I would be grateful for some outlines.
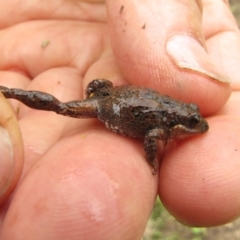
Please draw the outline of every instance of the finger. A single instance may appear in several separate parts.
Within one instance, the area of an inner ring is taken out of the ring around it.
[[[82,20],[89,21],[102,22],[106,21],[106,9],[103,0],[87,1],[86,0],[82,1],[81,0],[75,1],[70,0],[68,1],[58,1],[49,3],[49,1],[36,1],[30,5],[28,2],[24,2],[13,0],[9,0],[11,1],[4,2],[4,6],[0,10],[0,28],[4,28],[18,23],[25,22],[29,20],[50,19],[57,20],[55,19],[64,20],[68,19],[71,20]],[[12,14],[10,18],[9,16],[14,10],[14,14]]]
[[[222,115],[208,120],[211,127],[208,133],[198,138],[190,139],[186,142],[177,144],[167,152],[168,159],[163,161],[161,166],[159,192],[162,200],[167,209],[181,222],[193,226],[213,226],[227,223],[239,217],[240,213],[238,197],[240,193],[240,177],[239,173],[240,167],[240,150],[239,152],[240,141],[235,132],[240,132],[239,124],[240,118],[237,116],[224,116]]]
[[[0,170],[1,168],[0,175],[0,205],[8,198],[15,188],[18,182],[22,172],[23,164],[23,145],[20,130],[15,115],[11,106],[0,92],[0,126],[1,124],[0,131]]]
[[[224,1],[214,0],[203,0],[204,11],[203,18],[203,22],[204,34],[206,38],[206,43],[208,51],[211,57],[219,68],[223,69],[231,79],[232,83],[231,85],[234,90],[239,90],[240,88],[239,72],[240,60],[240,32],[235,19],[234,18],[228,4]]]
[[[104,25],[95,23],[88,23],[72,21],[62,21],[59,25],[59,21],[35,21],[17,25],[11,28],[8,28],[0,32],[1,41],[0,44],[1,57],[0,62],[0,68],[6,70],[12,70],[21,72],[30,78],[34,78],[39,74],[51,68],[60,67],[71,67],[78,70],[79,74],[83,76],[88,68],[101,56],[108,44],[108,40],[106,36],[106,30]]]
[[[123,1],[120,3],[112,1],[106,1],[108,6],[108,19],[113,48],[122,71],[128,80],[135,84],[147,85],[157,89],[162,93],[174,96],[188,102],[192,101],[200,106],[204,113],[210,113],[220,108],[227,100],[230,94],[230,87],[226,84],[229,80],[225,73],[218,69],[211,60],[206,51],[204,38],[201,27],[201,10],[196,1],[176,1],[172,0],[167,2],[161,1],[142,2],[130,1]],[[216,101],[211,101],[213,94]]]
[[[143,149],[139,152],[140,144],[136,141],[130,144],[130,139],[114,134],[107,130],[96,127],[81,133],[71,135],[63,139],[52,147],[31,170],[17,190],[5,220],[2,231],[1,239],[17,239],[20,234],[24,238],[28,238],[61,239],[94,239],[97,235],[99,239],[140,239],[142,235],[152,208],[156,196],[157,184],[157,177],[152,175],[151,170],[144,158]],[[23,221],[14,221],[16,215]]]
[[[84,89],[87,87],[88,83],[92,81],[94,79],[107,79],[114,83],[112,84],[115,86],[126,85],[130,83],[126,80],[119,67],[115,57],[111,50],[108,50],[101,58],[92,65],[90,67],[85,74],[83,83]]]

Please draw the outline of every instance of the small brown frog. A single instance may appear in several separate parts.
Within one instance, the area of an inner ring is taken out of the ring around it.
[[[194,104],[187,104],[173,99],[168,96],[161,95],[156,91],[147,88],[132,86],[121,86],[113,87],[112,82],[102,79],[96,79],[89,83],[86,90],[86,99],[82,100],[67,102],[61,102],[53,96],[44,92],[34,91],[25,91],[21,89],[8,88],[0,86],[0,90],[6,98],[15,98],[31,108],[48,111],[53,111],[59,114],[77,118],[97,118],[105,124],[105,126],[114,132],[131,137],[140,138],[144,138],[144,147],[146,155],[146,159],[153,169],[153,174],[157,174],[158,165],[156,160],[157,144],[157,140],[163,140],[166,144],[169,139],[179,139],[190,135],[203,133],[208,130],[208,122],[200,115],[198,106]]]

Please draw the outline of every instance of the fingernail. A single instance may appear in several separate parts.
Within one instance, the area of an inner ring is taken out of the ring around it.
[[[2,127],[0,127],[0,197],[4,194],[7,188],[8,188],[11,181],[14,169],[14,159],[12,143],[10,139],[9,135],[6,129]]]
[[[184,69],[188,69],[197,72],[213,79],[222,83],[231,83],[231,81],[222,70],[219,69],[215,66],[203,47],[200,44],[197,40],[192,37],[185,35],[178,35],[169,39],[167,43],[166,48],[168,54],[177,66]]]

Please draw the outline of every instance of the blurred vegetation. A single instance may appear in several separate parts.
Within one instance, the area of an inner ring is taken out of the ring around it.
[[[142,240],[217,240],[215,239],[222,240],[230,239],[233,240],[240,240],[240,219],[233,222],[220,227],[204,228],[193,228],[185,226],[176,220],[166,211],[164,207],[161,203],[159,199],[157,199],[150,219],[149,221]],[[231,9],[238,23],[239,28],[240,26],[240,0],[228,0],[231,5]]]
[[[240,0],[229,0],[229,2],[231,5],[231,9],[238,23],[239,28],[240,26]]]
[[[202,240],[204,235],[205,236],[207,232],[207,228],[191,228],[183,225],[175,220],[165,209],[158,198],[155,203],[155,205],[150,219],[144,235],[142,240]]]

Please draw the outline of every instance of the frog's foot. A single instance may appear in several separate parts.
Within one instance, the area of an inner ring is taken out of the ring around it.
[[[153,167],[152,172],[153,175],[156,175],[158,171],[159,166],[157,165],[159,165],[158,162],[159,161],[155,161],[153,166],[151,167]]]
[[[112,88],[113,86],[112,82],[108,80],[104,79],[94,79],[96,80],[92,80],[88,85],[85,92],[87,98],[88,98],[92,97],[97,90],[101,89],[105,89]]]

